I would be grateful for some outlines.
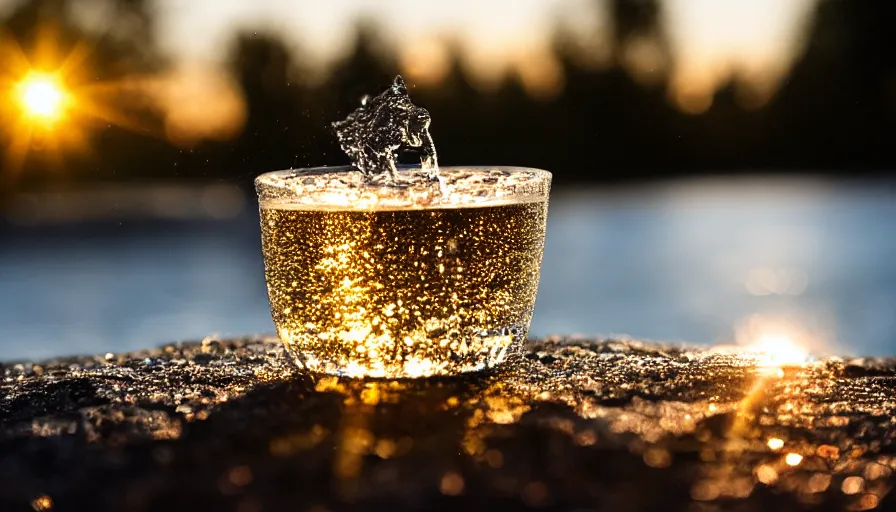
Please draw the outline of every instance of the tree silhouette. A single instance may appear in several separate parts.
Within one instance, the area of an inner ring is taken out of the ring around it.
[[[892,24],[896,16],[896,3],[867,0],[829,0],[819,4],[804,57],[796,64],[783,88],[769,107],[768,117],[769,143],[763,152],[777,156],[784,165],[795,167],[884,170],[893,167],[892,148],[893,121],[896,114],[896,96],[893,92],[893,80],[896,75],[896,57],[891,49],[896,46]]]
[[[669,65],[669,49],[659,0],[611,0],[606,4],[613,27],[610,43],[613,58],[604,68],[586,65],[578,53],[584,49],[566,38],[559,26],[553,50],[563,72],[564,87],[556,98],[538,99],[528,96],[517,75],[507,75],[496,88],[484,88],[469,75],[459,43],[449,43],[449,69],[441,83],[417,86],[410,80],[412,99],[432,113],[432,132],[443,164],[510,164],[540,166],[555,171],[555,181],[599,181],[643,179],[711,172],[822,170],[876,170],[893,168],[891,135],[896,109],[892,85],[896,70],[892,24],[896,4],[882,0],[825,0],[819,4],[803,55],[770,104],[757,110],[745,110],[738,100],[735,79],[720,87],[708,112],[696,116],[681,114],[666,98],[667,77],[660,71],[653,87],[643,87],[628,65],[625,52],[633,42],[650,41]],[[351,48],[316,80],[307,80],[302,55],[273,33],[239,33],[234,37],[227,62],[244,95],[249,114],[241,134],[233,141],[202,144],[184,152],[159,139],[116,128],[94,127],[93,153],[76,162],[70,176],[96,180],[147,179],[236,179],[247,185],[260,172],[291,166],[341,165],[346,163],[329,125],[354,110],[363,95],[380,93],[400,71],[395,49],[387,46],[377,25],[362,19]],[[155,41],[155,22],[150,0],[92,0],[111,21],[85,26],[73,13],[81,4],[73,0],[29,0],[13,11],[2,26],[30,54],[34,54],[40,27],[51,25],[62,48],[80,43],[89,50],[89,67],[99,82],[164,69]],[[31,163],[33,178],[43,176],[39,168],[44,162]]]
[[[241,33],[236,37],[229,55],[230,67],[243,92],[248,108],[248,115],[242,134],[228,148],[233,156],[230,163],[241,178],[247,180],[261,172],[283,168],[299,164],[299,155],[305,153],[309,144],[308,136],[312,129],[305,114],[311,101],[309,89],[300,81],[300,68],[294,59],[292,53],[282,40],[272,34],[254,33]]]

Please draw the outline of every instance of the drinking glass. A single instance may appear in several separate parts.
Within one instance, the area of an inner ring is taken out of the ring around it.
[[[259,198],[265,273],[273,320],[280,339],[299,365],[312,372],[353,377],[407,378],[481,371],[517,357],[523,349],[534,308],[544,245],[551,174],[542,170],[512,167],[442,167],[436,182],[427,169],[403,168],[393,178],[372,182],[346,166],[277,171],[260,175],[255,182]]]

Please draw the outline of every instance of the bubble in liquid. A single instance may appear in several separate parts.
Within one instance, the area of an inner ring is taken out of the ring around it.
[[[411,103],[404,79],[399,74],[388,89],[376,97],[364,97],[360,106],[345,119],[332,124],[341,147],[352,161],[353,167],[360,171],[368,182],[381,179],[392,183],[396,177],[399,153],[409,150],[416,150],[422,152],[421,165],[427,171],[426,176],[431,181],[438,180],[438,167],[436,150],[429,129],[431,119],[428,111]]]

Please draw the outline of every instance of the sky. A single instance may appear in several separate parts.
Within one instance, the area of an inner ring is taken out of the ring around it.
[[[501,77],[507,70],[516,71],[533,94],[550,92],[561,86],[558,65],[550,51],[552,31],[560,24],[590,43],[596,53],[605,48],[613,30],[607,21],[607,0],[455,0],[451,2],[353,0],[301,1],[277,0],[158,0],[160,36],[165,51],[182,59],[215,62],[222,60],[235,29],[275,31],[286,38],[308,61],[322,63],[338,57],[348,50],[357,20],[372,19],[402,55],[404,67],[420,80],[438,79],[445,70],[445,43],[449,38],[459,42],[476,77],[487,84]],[[760,104],[768,99],[800,53],[816,0],[661,0],[661,20],[669,40],[673,60],[671,97],[683,110],[698,112],[707,109],[714,89],[736,73],[745,85],[744,104]],[[665,63],[658,62],[658,53],[648,45],[634,45],[625,62],[636,76],[648,77]]]
[[[388,44],[399,50],[403,66],[412,81],[437,81],[447,70],[447,45],[449,41],[459,43],[475,76],[486,84],[495,83],[509,70],[518,72],[527,88],[535,94],[556,89],[559,85],[559,66],[550,51],[553,32],[558,23],[580,34],[604,33],[605,13],[594,0],[454,0],[450,2],[352,0],[302,1],[274,0],[230,0],[204,1],[158,0],[162,46],[170,55],[206,62],[220,62],[225,54],[235,29],[273,31],[285,38],[306,62],[325,63],[344,54],[350,49],[356,23],[361,20],[373,20]]]
[[[195,0],[187,2],[180,0],[158,0],[162,41],[170,52],[185,56],[206,59],[219,57],[235,27],[270,29],[278,30],[314,58],[330,58],[347,50],[354,25],[358,20],[367,18],[375,20],[394,43],[411,46],[418,40],[455,34],[469,47],[495,53],[510,52],[522,46],[543,44],[558,20],[586,29],[595,26],[596,19],[603,14],[594,0],[507,0],[503,1],[455,0],[448,2],[433,2],[405,0],[378,1],[366,0],[293,1],[285,0]]]
[[[749,92],[754,96],[743,98],[748,107],[752,101],[757,106],[769,98],[803,49],[805,36],[810,24],[816,0],[665,0],[664,15],[676,63],[672,78],[672,93],[682,108],[700,111],[708,108],[713,90],[735,73],[750,86]]]

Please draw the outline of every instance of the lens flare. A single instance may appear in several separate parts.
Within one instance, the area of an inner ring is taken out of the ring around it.
[[[748,347],[751,352],[755,352],[759,357],[759,361],[762,366],[771,367],[779,367],[804,364],[808,360],[809,354],[804,348],[794,341],[792,337],[785,334],[777,333],[766,333],[759,337],[753,345]]]
[[[114,126],[139,132],[148,132],[143,98],[128,89],[127,85],[135,79],[133,75],[122,73],[112,79],[93,66],[93,44],[89,41],[79,41],[63,46],[57,38],[58,30],[52,22],[36,26],[33,45],[26,51],[18,41],[7,33],[0,33],[0,54],[4,54],[4,65],[0,71],[0,116],[4,121],[0,127],[0,180],[3,188],[15,188],[24,172],[43,174],[48,177],[65,171],[68,157],[92,153],[90,132]]]
[[[21,107],[30,118],[52,123],[63,116],[66,92],[57,78],[50,74],[34,72],[24,78],[18,85],[18,100]]]

